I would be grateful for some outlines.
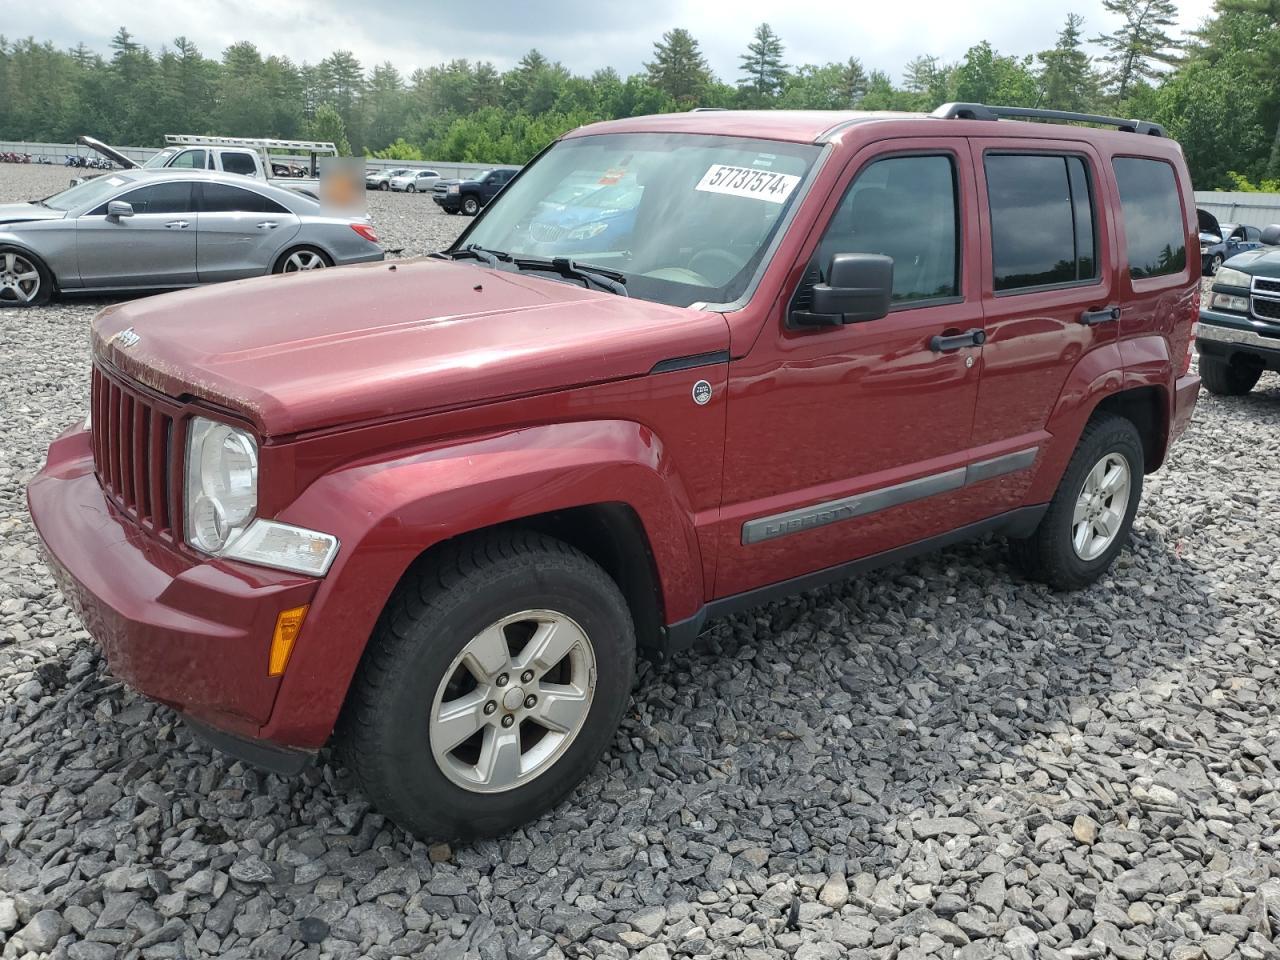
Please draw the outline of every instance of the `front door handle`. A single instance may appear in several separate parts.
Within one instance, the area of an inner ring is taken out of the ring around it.
[[[1116,321],[1120,319],[1121,311],[1120,307],[1115,305],[1093,310],[1084,310],[1080,316],[1080,322],[1085,325],[1095,325],[1103,323]]]
[[[165,227],[171,229],[184,229],[189,226],[189,222],[184,220],[177,220],[173,221],[165,222]]]
[[[257,224],[258,229],[274,229],[278,227],[279,223],[275,221],[264,221]]]
[[[985,343],[986,337],[985,330],[974,328],[959,334],[949,335],[934,335],[929,342],[930,349],[935,352],[950,352],[966,347],[980,346]]]

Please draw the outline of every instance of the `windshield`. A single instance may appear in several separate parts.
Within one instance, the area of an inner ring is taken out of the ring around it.
[[[603,267],[623,275],[628,295],[679,306],[735,301],[743,294],[818,155],[819,146],[721,136],[647,133],[587,136],[560,141],[500,194],[462,242],[523,257],[573,259],[583,266]]]
[[[128,184],[133,178],[116,175],[109,175],[94,178],[48,197],[41,202],[49,208],[66,211],[85,206],[91,206],[115,194],[122,187]]]
[[[165,167],[170,159],[181,149],[176,147],[171,147],[163,150],[149,158],[143,165],[144,168],[152,169]]]

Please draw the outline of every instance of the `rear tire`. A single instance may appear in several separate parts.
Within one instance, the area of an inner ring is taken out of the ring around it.
[[[473,197],[465,197],[462,203],[462,212],[468,216],[476,216],[480,208],[478,200]]]
[[[635,636],[629,609],[616,584],[597,564],[569,545],[530,531],[485,534],[460,540],[409,571],[388,603],[363,656],[340,719],[337,740],[342,757],[378,810],[422,838],[469,838],[502,833],[549,810],[589,774],[611,741],[629,699],[635,664]],[[557,732],[540,722],[542,709],[563,728]]]
[[[1141,437],[1131,421],[1113,414],[1098,414],[1087,425],[1046,512],[1034,533],[1029,538],[1009,540],[1012,558],[1028,577],[1044,582],[1057,590],[1081,589],[1102,576],[1128,541],[1142,492],[1144,455]]]
[[[307,245],[290,249],[280,256],[273,267],[272,273],[276,274],[311,271],[331,267],[333,263],[332,259],[323,251]]]
[[[1229,360],[1211,356],[1201,355],[1199,362],[1199,372],[1205,387],[1212,394],[1223,396],[1238,396],[1246,394],[1256,385],[1263,371],[1263,365],[1240,357]]]
[[[54,278],[45,264],[33,254],[19,247],[0,245],[0,308],[18,308],[42,305],[50,300],[54,291]]]

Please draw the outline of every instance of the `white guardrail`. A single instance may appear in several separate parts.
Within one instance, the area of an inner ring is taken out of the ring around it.
[[[445,162],[383,160],[374,158],[362,158],[369,169],[405,168],[434,170],[444,178],[467,178],[478,172],[498,166],[518,168],[518,164],[489,164]],[[34,162],[39,156],[49,156],[57,164],[63,164],[67,155],[98,157],[97,153],[88,147],[77,144],[10,141],[0,141],[0,153],[11,152],[31,155]],[[143,163],[162,148],[113,147],[118,151],[133,160]],[[288,156],[281,154],[280,159],[309,163],[309,156]]]

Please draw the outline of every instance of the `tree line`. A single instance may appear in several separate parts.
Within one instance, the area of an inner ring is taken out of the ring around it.
[[[339,50],[315,64],[297,64],[242,40],[211,59],[185,36],[153,53],[122,27],[103,54],[81,45],[63,50],[31,38],[0,43],[0,139],[63,142],[85,132],[122,145],[159,145],[167,132],[319,139],[337,141],[342,151],[392,159],[521,164],[563,131],[597,120],[690,109],[694,106],[927,111],[947,101],[972,101],[1157,119],[1182,142],[1197,188],[1259,189],[1280,181],[1280,0],[1216,0],[1212,15],[1191,34],[1177,34],[1175,0],[1104,0],[1103,7],[1120,22],[1111,32],[1090,35],[1084,17],[1069,13],[1052,46],[1031,54],[1002,53],[983,40],[953,63],[925,53],[904,64],[898,76],[866,67],[858,56],[821,64],[788,64],[785,41],[766,23],[758,25],[740,58],[738,76],[727,80],[713,74],[695,36],[679,27],[662,34],[643,70],[625,77],[609,67],[584,76],[532,49],[506,72],[487,62],[461,59],[403,74],[389,62],[366,69],[350,51]]]

